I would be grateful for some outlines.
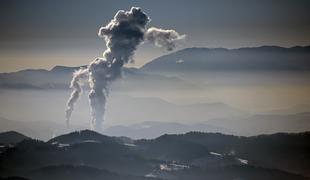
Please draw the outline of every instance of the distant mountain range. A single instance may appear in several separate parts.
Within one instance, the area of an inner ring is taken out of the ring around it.
[[[182,89],[187,89],[191,87],[196,88],[202,88],[193,83],[185,82],[177,77],[170,77],[170,75],[176,75],[192,73],[242,71],[250,72],[257,71],[290,71],[301,72],[310,70],[310,46],[286,48],[274,46],[264,46],[260,47],[234,49],[214,48],[188,48],[171,53],[157,58],[149,62],[139,69],[135,68],[124,68],[124,79],[121,83],[117,83],[113,86],[117,87],[122,86],[128,89],[142,86],[151,89],[156,89],[160,88],[169,89],[177,88]],[[59,89],[68,88],[72,75],[73,71],[86,66],[74,67],[56,66],[50,70],[39,69],[35,70],[31,69],[8,73],[0,73],[0,88],[13,89]]]
[[[51,138],[55,133],[61,133],[66,132],[67,129],[65,128],[64,124],[59,124],[51,122],[43,122],[45,123],[33,121],[31,122],[27,122],[11,120],[5,119],[7,118],[0,117],[0,132],[4,132],[8,130],[17,131],[22,133],[28,136],[30,136],[34,138],[47,139]],[[71,128],[75,128],[79,129],[78,128],[74,126]],[[4,142],[0,141],[0,144]]]
[[[205,123],[189,124],[185,124],[173,122],[152,122],[151,121],[147,122],[138,123],[128,126],[119,125],[117,126],[112,126],[104,130],[104,133],[109,135],[116,136],[126,136],[135,139],[139,139],[144,138],[149,139],[158,137],[162,135],[163,134],[177,134],[184,133],[192,131],[209,132],[219,132],[229,134],[235,134],[235,133],[228,129],[211,125],[209,125]]]
[[[275,46],[263,46],[261,47],[233,49],[215,48],[187,48],[155,59],[144,65],[140,70],[144,72],[153,73],[165,73],[170,74],[183,73],[194,73],[212,71],[310,71],[310,46],[286,48]]]
[[[243,116],[228,116],[221,118],[209,118],[205,120],[201,120],[200,123],[190,123],[186,124],[182,123],[176,123],[179,121],[165,122],[147,122],[137,123],[132,125],[126,126],[122,125],[116,126],[112,126],[106,129],[105,129],[104,133],[111,135],[117,136],[121,135],[130,137],[135,139],[144,138],[154,138],[159,136],[162,134],[170,134],[185,133],[190,131],[211,132],[219,132],[227,134],[241,135],[246,136],[251,136],[261,134],[270,134],[278,132],[289,132],[293,133],[307,131],[310,129],[310,112],[300,112],[295,114],[258,114]],[[188,120],[183,122],[189,122],[191,118],[188,116]],[[180,111],[174,111],[177,113]],[[219,113],[219,111],[213,111]]]
[[[134,139],[147,138],[155,138],[163,134],[172,134],[185,133],[190,131],[215,132],[238,135],[249,136],[261,134],[270,134],[278,132],[301,132],[310,130],[310,113],[307,105],[299,105],[305,108],[299,109],[295,107],[275,110],[275,114],[269,112],[257,114],[252,114],[242,111],[221,103],[209,103],[186,105],[177,105],[155,98],[124,98],[119,96],[109,103],[108,108],[110,109],[105,117],[111,121],[121,119],[126,122],[137,122],[130,125],[115,125],[105,126],[103,133],[114,136],[126,136]],[[32,137],[41,138],[45,140],[50,138],[54,135],[60,134],[68,131],[63,123],[47,122],[43,121],[31,121],[27,122],[10,120],[0,117],[0,131],[13,130],[21,132]],[[84,124],[72,124],[70,129],[83,129],[89,127],[86,119]],[[120,115],[119,108],[123,109]]]
[[[111,137],[87,130],[62,135],[45,142],[28,138],[13,141],[8,145],[2,146],[0,156],[0,179],[15,176],[16,180],[21,177],[31,180],[97,180],[101,179],[118,180],[158,180],[162,179],[171,180],[177,179],[184,180],[202,180],[207,177],[211,180],[244,179],[259,180],[263,179],[296,180],[304,180],[309,179],[310,155],[310,136],[309,132],[294,134],[281,133],[277,134],[248,137],[225,135],[218,133],[205,133],[193,132],[176,135],[164,135],[152,140],[134,140],[124,137]],[[0,133],[0,138],[10,135],[15,136],[17,132],[7,132],[6,134]]]
[[[28,90],[26,89],[34,90],[57,89],[68,89],[72,78],[72,73],[81,67],[74,67],[56,66],[50,70],[38,69],[32,69],[9,73],[0,73],[0,89],[7,89]],[[175,89],[173,88],[185,89],[202,88],[196,85],[186,82],[176,77],[171,77],[160,75],[152,75],[141,72],[137,69],[133,68],[124,68],[123,74],[123,78],[119,79],[117,82],[113,83],[112,88],[119,90],[125,89],[129,91],[133,89],[143,88],[144,90],[163,89]]]
[[[187,122],[190,120],[193,122],[205,121],[209,119],[216,118],[220,118],[243,117],[249,115],[249,113],[245,111],[231,106],[223,103],[199,103],[184,105],[180,105],[168,102],[159,98],[135,97],[116,95],[114,96],[112,95],[108,105],[107,106],[108,111],[106,115],[107,119],[120,119],[126,122],[133,122],[154,121],[177,122]],[[119,109],[122,109],[122,113],[119,113]]]
[[[291,114],[261,114],[253,115],[243,118],[218,118],[212,119],[207,121],[208,124],[213,125],[219,127],[228,128],[237,134],[246,135],[248,136],[260,134],[271,134],[277,132],[297,132],[308,131],[310,128],[310,112],[301,112],[303,113]]]
[[[296,105],[291,107],[279,109],[273,109],[266,112],[262,112],[262,114],[272,114],[283,115],[296,114],[304,112],[310,112],[310,105],[308,104],[298,104],[300,105]]]

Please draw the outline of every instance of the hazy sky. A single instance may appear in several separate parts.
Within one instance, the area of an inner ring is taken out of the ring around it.
[[[57,65],[75,66],[85,64],[101,54],[105,48],[103,40],[97,37],[97,32],[100,26],[105,25],[119,9],[128,9],[132,6],[140,6],[151,18],[151,26],[176,29],[181,33],[187,34],[187,40],[179,47],[182,48],[195,46],[236,48],[247,46],[274,45],[285,46],[310,45],[310,0],[304,0],[185,0],[145,0],[137,1],[115,0],[51,0],[47,1],[35,0],[20,1],[14,0],[1,0],[0,10],[0,72],[6,72],[29,68],[50,68]],[[139,49],[135,57],[137,67],[167,52],[144,43]]]

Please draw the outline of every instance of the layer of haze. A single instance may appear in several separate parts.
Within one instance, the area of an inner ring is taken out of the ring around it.
[[[288,132],[297,132],[309,130],[310,93],[309,73],[282,73],[278,72],[272,73],[249,73],[236,72],[232,73],[211,73],[205,74],[203,79],[195,78],[190,78],[186,80],[174,79],[156,79],[152,80],[147,77],[143,78],[130,79],[126,78],[115,83],[108,100],[103,133],[120,136],[130,132],[124,130],[120,131],[112,131],[119,126],[134,126],[138,134],[143,127],[145,132],[140,134],[139,138],[149,137],[149,125],[137,126],[133,124],[153,121],[164,123],[180,123],[189,125],[188,131],[198,129],[192,129],[195,124],[203,122],[204,126],[198,125],[194,127],[201,127],[200,131],[218,131],[224,133],[232,133],[238,135],[255,135],[265,133]],[[65,127],[64,109],[66,104],[66,98],[70,93],[69,89],[20,89],[0,89],[0,131],[16,130],[30,136],[48,140],[52,136],[68,131]],[[88,90],[86,89],[80,100],[76,105],[76,111],[72,114],[71,125],[72,130],[89,128],[90,118],[89,103],[87,97]],[[159,132],[165,133],[182,132],[178,126],[163,125],[169,130],[155,131],[160,136]],[[66,79],[58,79],[63,81]]]

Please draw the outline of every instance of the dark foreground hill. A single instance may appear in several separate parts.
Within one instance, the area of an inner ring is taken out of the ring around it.
[[[19,142],[20,142],[25,139],[29,139],[30,138],[20,133],[13,131],[6,131],[8,132],[4,132],[0,133],[0,144],[15,144]]]
[[[200,133],[194,132],[178,135],[164,135],[158,138],[150,140],[133,140],[123,137],[110,137],[88,130],[61,135],[46,142],[30,139],[26,139],[8,147],[0,155],[0,177],[5,178],[16,176],[13,178],[21,177],[33,180],[95,180],[99,179],[118,180],[175,179],[198,180],[209,179],[213,180],[244,179],[258,180],[265,179],[293,180],[309,179],[310,161],[310,133],[288,134],[280,134],[246,137],[240,137],[215,133]]]

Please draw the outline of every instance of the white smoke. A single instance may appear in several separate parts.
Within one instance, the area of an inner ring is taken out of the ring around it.
[[[155,44],[156,46],[163,47],[169,51],[174,49],[176,41],[185,37],[184,35],[179,35],[175,30],[166,30],[155,28],[146,29],[146,26],[151,19],[139,8],[133,6],[129,11],[119,10],[112,20],[105,26],[100,28],[98,34],[101,37],[105,39],[107,49],[104,52],[102,58],[97,58],[88,65],[87,69],[81,69],[75,72],[70,86],[73,90],[73,91],[67,103],[66,117],[68,125],[75,104],[79,97],[82,91],[82,79],[88,76],[88,81],[90,89],[89,96],[89,100],[91,108],[91,117],[92,115],[91,125],[92,129],[100,131],[103,120],[108,92],[108,87],[110,83],[121,76],[123,65],[131,61],[137,46],[142,43],[145,39]]]
[[[174,30],[167,30],[154,27],[150,27],[145,34],[145,39],[155,44],[156,46],[164,48],[169,51],[170,51],[176,48],[176,42],[180,40],[182,40],[187,36],[185,35],[181,35],[177,32]]]
[[[88,73],[87,69],[84,68],[83,70],[82,68],[73,73],[73,78],[70,85],[70,88],[74,89],[73,90],[69,99],[67,103],[66,116],[66,122],[67,128],[69,125],[69,121],[72,113],[74,109],[74,106],[76,102],[80,96],[82,92],[82,79],[86,77],[88,74]]]

